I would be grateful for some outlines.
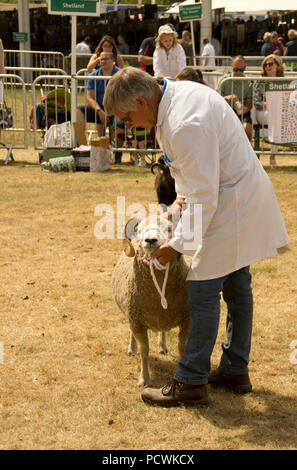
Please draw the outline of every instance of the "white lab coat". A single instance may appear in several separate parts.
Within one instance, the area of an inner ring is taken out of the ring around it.
[[[168,56],[164,48],[156,48],[153,55],[153,62],[154,76],[163,75],[161,76],[165,77],[175,78],[178,73],[186,67],[186,58],[184,50],[180,44],[175,44],[170,50]]]
[[[202,227],[197,219],[194,228],[195,236],[202,230],[202,246],[198,243],[195,249],[185,249],[185,222],[193,216],[192,205],[185,209],[169,244],[178,251],[193,256],[187,280],[203,280],[216,278],[228,274],[257,261],[277,254],[277,248],[287,244],[289,239],[270,180],[249,143],[240,121],[228,104],[217,92],[203,85],[186,81],[175,82],[167,81],[166,89],[159,104],[156,134],[160,146],[171,161],[170,171],[175,180],[177,194],[185,197],[187,203],[202,203]]]

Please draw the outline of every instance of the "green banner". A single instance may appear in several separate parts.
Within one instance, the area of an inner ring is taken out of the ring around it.
[[[27,42],[28,40],[28,33],[26,32],[13,32],[13,41],[16,42]]]
[[[185,21],[189,21],[200,20],[202,17],[202,3],[199,3],[195,4],[183,5],[179,6],[179,13],[180,21],[185,22]]]
[[[98,16],[100,13],[100,2],[95,0],[88,0],[84,1],[78,0],[71,1],[57,0],[48,0],[48,10],[49,14],[72,15],[82,16],[86,15],[91,16]]]

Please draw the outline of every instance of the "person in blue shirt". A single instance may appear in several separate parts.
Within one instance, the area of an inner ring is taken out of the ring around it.
[[[103,135],[105,126],[112,126],[113,131],[116,127],[119,132],[123,132],[121,129],[121,124],[119,121],[115,122],[114,116],[107,116],[104,110],[103,99],[108,80],[92,80],[91,78],[87,81],[86,90],[86,96],[87,106],[83,105],[77,107],[76,118],[78,122],[82,122],[85,127],[85,122],[96,123],[97,131],[99,138]],[[108,52],[101,52],[99,58],[99,68],[89,74],[90,77],[111,76],[120,70],[114,63],[114,58],[112,53]],[[115,162],[120,164],[121,158],[120,152],[116,152],[115,157]]]

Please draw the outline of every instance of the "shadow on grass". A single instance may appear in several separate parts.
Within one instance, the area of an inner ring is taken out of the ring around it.
[[[297,416],[296,398],[275,392],[265,388],[256,388],[255,383],[253,392],[245,395],[235,394],[222,388],[214,388],[207,386],[210,400],[210,406],[206,408],[191,406],[184,406],[192,415],[194,419],[201,420],[201,416],[222,431],[238,429],[238,438],[252,449],[256,447],[283,449],[296,448],[297,442],[297,430],[296,426]],[[177,362],[156,355],[150,357],[151,387],[159,388],[172,379],[177,367]]]
[[[297,437],[296,424],[297,417],[296,398],[274,392],[265,388],[255,389],[251,394],[245,395],[234,394],[223,389],[220,390],[209,387],[209,396],[211,400],[211,406],[206,410],[193,409],[193,415],[199,420],[202,414],[205,418],[218,428],[223,430],[232,429],[238,429],[239,436],[241,441],[250,444],[251,448],[260,447],[266,447],[278,449],[283,449],[296,448]]]
[[[5,165],[5,160],[0,160],[0,166],[11,167],[41,167],[41,165],[37,162],[35,163],[27,161],[23,161],[17,160],[19,161],[14,161],[8,160],[10,161],[6,164]]]
[[[293,172],[297,172],[297,167],[296,165],[294,166],[279,166],[275,168],[271,168],[270,166],[263,166],[264,169],[268,172],[276,173],[279,172],[289,172],[289,173]]]

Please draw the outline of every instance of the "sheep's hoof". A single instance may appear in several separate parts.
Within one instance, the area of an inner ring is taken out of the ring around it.
[[[138,386],[141,387],[149,386],[150,385],[150,381],[148,380],[146,380],[142,377],[140,377],[138,382]]]
[[[162,347],[159,349],[159,353],[163,355],[167,355],[168,354],[168,350],[167,347]]]
[[[128,355],[131,356],[137,354],[137,349],[133,349],[129,348],[128,351]]]

